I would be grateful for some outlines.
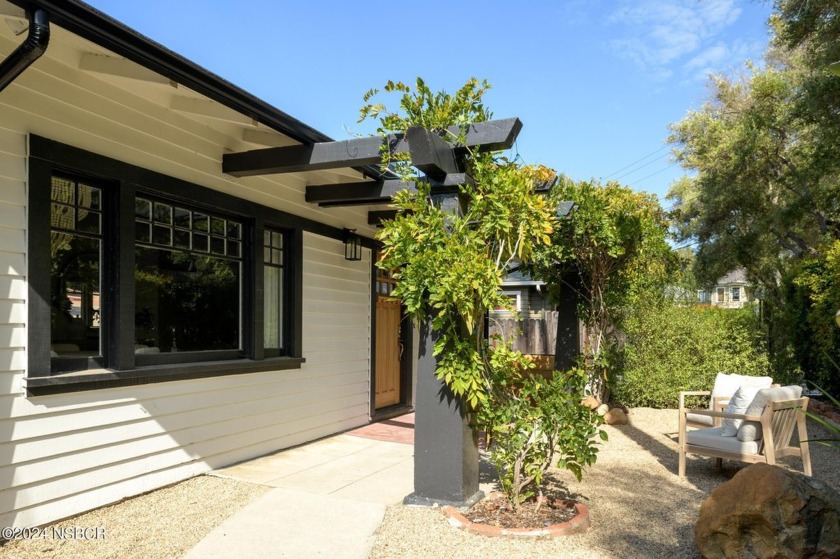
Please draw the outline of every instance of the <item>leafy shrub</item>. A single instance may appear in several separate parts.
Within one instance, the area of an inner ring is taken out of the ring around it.
[[[805,379],[820,385],[831,393],[840,393],[840,371],[837,366],[840,356],[840,330],[835,321],[835,315],[840,309],[840,241],[835,241],[826,251],[824,255],[815,256],[801,262],[784,281],[786,299],[788,303],[785,315],[786,323],[782,325],[785,331],[779,332],[779,338],[790,340],[795,361],[804,372]]]
[[[587,376],[583,369],[578,368],[565,372],[555,371],[551,379],[526,373],[534,365],[522,354],[500,345],[493,352],[494,381],[488,405],[480,407],[478,414],[478,424],[489,433],[491,438],[490,457],[499,472],[501,489],[507,496],[514,508],[537,492],[542,496],[543,475],[557,456],[557,466],[572,472],[579,481],[582,477],[584,468],[595,463],[597,456],[597,448],[594,443],[595,436],[607,441],[607,432],[597,429],[603,419],[581,403]]]
[[[728,309],[676,305],[672,301],[640,307],[629,317],[625,327],[626,338],[623,350],[619,374],[615,376],[613,390],[616,399],[630,406],[677,407],[678,392],[684,390],[711,390],[717,372],[724,372],[760,376],[770,374],[764,335],[754,308]]]

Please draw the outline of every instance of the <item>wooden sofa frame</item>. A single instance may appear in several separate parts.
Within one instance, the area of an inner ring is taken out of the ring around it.
[[[810,477],[812,474],[805,413],[810,399],[803,397],[793,400],[769,402],[761,415],[744,415],[712,410],[685,409],[681,406],[679,412],[679,460],[678,475],[685,478],[686,458],[687,453],[716,457],[719,467],[723,458],[750,463],[766,463],[772,465],[776,463],[777,459],[786,456],[801,456],[804,473]],[[747,454],[688,444],[686,436],[687,421],[686,416],[687,412],[721,419],[728,418],[759,422],[763,437],[759,442],[759,451],[755,454]],[[799,447],[791,445],[794,427],[798,430]]]

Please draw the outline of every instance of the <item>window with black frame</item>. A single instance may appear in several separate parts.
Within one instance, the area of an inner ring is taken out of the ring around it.
[[[285,235],[282,231],[267,229],[264,232],[263,248],[264,260],[263,321],[264,327],[264,357],[275,357],[287,354],[286,327],[285,315],[287,311],[285,299],[287,281],[286,276],[288,268]]]
[[[100,324],[102,319],[101,296],[101,283],[103,236],[102,212],[103,208],[103,194],[102,189],[77,179],[53,176],[51,181],[50,210],[50,299],[51,316],[50,343],[52,357],[70,357],[87,358],[101,356]]]
[[[194,208],[145,197],[137,197],[135,203],[135,351],[136,355],[182,352],[240,350],[242,346],[242,324],[243,226],[240,221]]]
[[[211,376],[298,369],[303,362],[301,338],[302,305],[301,288],[302,222],[290,214],[32,135],[30,141],[27,244],[30,299],[27,306],[27,394],[40,395]]]

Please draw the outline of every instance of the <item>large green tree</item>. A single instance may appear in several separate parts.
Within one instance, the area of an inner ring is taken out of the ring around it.
[[[697,242],[696,274],[707,285],[735,267],[745,267],[750,277],[765,289],[771,345],[780,373],[800,366],[808,375],[825,376],[832,355],[837,354],[836,336],[819,335],[826,311],[813,315],[819,307],[840,306],[840,300],[825,301],[823,285],[804,279],[814,270],[831,270],[830,255],[840,235],[840,77],[827,70],[840,55],[840,16],[835,2],[815,0],[778,0],[771,21],[772,41],[764,65],[748,64],[742,76],[713,76],[711,99],[700,108],[671,126],[675,157],[693,175],[674,184],[668,196],[675,208],[673,215],[679,236]]]

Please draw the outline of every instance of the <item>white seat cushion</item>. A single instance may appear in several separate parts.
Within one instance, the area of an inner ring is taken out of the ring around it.
[[[755,441],[741,441],[736,437],[721,436],[722,427],[714,427],[716,428],[700,429],[686,432],[686,440],[689,445],[699,446],[733,453],[748,454],[757,454],[759,449],[759,443]]]

